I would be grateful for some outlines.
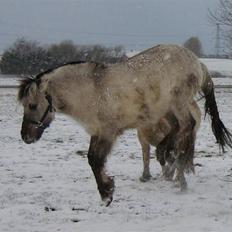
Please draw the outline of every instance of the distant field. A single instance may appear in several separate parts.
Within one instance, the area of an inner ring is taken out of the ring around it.
[[[201,61],[205,64],[211,72],[218,72],[225,76],[232,77],[232,60],[230,59],[201,59]]]

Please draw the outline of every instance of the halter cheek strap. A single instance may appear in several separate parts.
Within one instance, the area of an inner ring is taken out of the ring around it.
[[[46,96],[45,97],[48,102],[48,106],[45,111],[43,115],[39,121],[29,120],[29,122],[35,125],[36,125],[37,128],[41,128],[44,129],[48,126],[44,123],[44,121],[46,118],[49,112],[53,112],[54,110],[53,106],[52,105],[52,99],[50,95],[46,94]]]

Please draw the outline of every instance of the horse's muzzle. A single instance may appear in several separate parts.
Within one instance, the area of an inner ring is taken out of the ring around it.
[[[22,136],[23,141],[27,144],[35,143],[37,140],[34,138],[30,138],[30,137],[26,135],[27,136]]]
[[[29,144],[34,143],[40,139],[44,131],[44,128],[37,127],[34,125],[25,120],[24,120],[22,124],[21,135],[23,141],[27,144]]]

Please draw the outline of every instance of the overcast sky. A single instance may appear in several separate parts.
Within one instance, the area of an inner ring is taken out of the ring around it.
[[[127,50],[141,50],[152,46],[158,43],[175,43],[182,44],[185,40],[191,36],[198,36],[202,42],[203,48],[207,53],[211,53],[215,52],[214,46],[215,42],[215,28],[209,22],[207,18],[207,12],[209,8],[213,10],[217,7],[218,0],[0,0],[0,54],[8,46],[12,44],[16,39],[24,36],[28,39],[32,39],[47,44],[64,40],[72,40],[78,44],[95,44],[97,43],[107,45],[124,45]]]

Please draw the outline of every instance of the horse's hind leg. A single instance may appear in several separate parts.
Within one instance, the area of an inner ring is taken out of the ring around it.
[[[177,172],[176,174],[175,181],[177,181],[179,183],[181,190],[185,190],[187,187],[187,183],[185,178],[184,173],[185,170],[189,171],[190,168],[193,172],[193,164],[190,164],[189,168],[188,165],[188,157],[193,157],[194,153],[194,139],[193,141],[191,137],[190,134],[188,139],[187,137],[186,146],[189,147],[185,149],[182,151],[186,153],[180,153],[178,157],[177,156],[176,165]]]
[[[190,138],[190,141],[192,140],[193,142],[189,142],[190,144],[188,150],[188,154],[193,157],[195,140],[196,140],[196,135],[198,130],[200,126],[201,118],[201,112],[199,107],[196,102],[197,101],[193,101],[189,106],[190,111],[193,118],[189,120],[193,121],[192,122],[192,126],[194,126],[193,132],[191,136],[191,134],[189,136],[191,137],[192,135],[192,138]],[[189,164],[187,165],[189,166],[188,169],[191,169],[194,173],[194,169],[192,160],[190,159],[191,160]],[[179,178],[179,174],[177,171],[176,180],[180,179]],[[189,132],[191,133],[191,126],[190,125],[190,130]],[[195,123],[194,121],[195,119]]]
[[[140,176],[140,181],[143,182],[144,182],[148,181],[151,177],[149,165],[150,163],[150,145],[146,139],[145,131],[141,130],[143,129],[139,129],[137,130],[138,138],[142,148],[143,160],[143,172],[141,178]]]
[[[174,166],[177,170],[177,176],[176,178],[180,185],[181,190],[185,190],[187,187],[187,183],[184,174],[185,171],[190,171],[190,170],[194,172],[193,160],[194,154],[195,137],[195,133],[194,129],[196,122],[192,116],[193,115],[189,114],[189,119],[186,125],[182,125],[182,127],[180,130],[177,135],[177,141],[175,146],[176,158],[177,156],[175,163],[174,161]]]
[[[149,166],[150,162],[150,145],[156,146],[161,143],[169,132],[170,132],[171,128],[166,118],[161,118],[163,119],[160,119],[159,123],[155,125],[150,124],[145,127],[138,128],[137,133],[138,131],[138,136],[140,144],[141,144],[143,157],[143,173],[140,179],[143,183],[151,178]],[[162,148],[161,150],[160,148],[160,152],[158,156],[158,160],[163,168],[165,165],[165,161]]]
[[[171,128],[169,132],[166,136],[157,146],[156,152],[157,158],[161,165],[163,174],[166,179],[168,180],[172,180],[175,170],[172,166],[175,160],[175,158],[173,156],[174,147],[177,131],[178,133],[179,128],[179,124],[177,119],[173,113],[171,112],[169,112],[165,117]]]
[[[158,160],[161,166],[163,175],[164,176],[166,180],[172,180],[175,171],[174,167],[172,170],[172,164],[174,163],[174,159],[172,158],[171,149],[169,149],[169,146],[173,144],[170,137],[168,136],[157,146],[156,151],[157,160]]]
[[[97,136],[92,136],[90,142],[90,144],[88,154],[88,160],[94,174],[98,187],[99,192],[103,201],[105,202],[106,206],[108,206],[111,202],[113,198],[114,186],[114,179],[106,175],[104,168],[104,163],[105,165],[106,158],[110,151],[112,147],[113,142],[108,140],[104,138],[101,138]]]
[[[165,158],[166,148],[166,142],[167,142],[165,138],[164,141],[163,141],[159,144],[157,145],[156,150],[156,157],[161,166],[163,175],[164,175],[166,168],[165,164],[166,164]]]

